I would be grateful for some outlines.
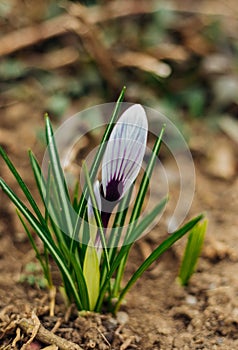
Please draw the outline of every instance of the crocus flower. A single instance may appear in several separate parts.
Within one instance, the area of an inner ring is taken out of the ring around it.
[[[102,162],[102,177],[101,184],[97,181],[94,185],[95,196],[98,206],[98,208],[101,212],[102,222],[105,229],[108,225],[108,222],[113,209],[115,206],[123,197],[137,177],[141,168],[145,152],[148,132],[148,124],[145,112],[142,106],[137,104],[130,107],[123,113],[115,125],[108,141]],[[91,216],[93,212],[92,209],[90,202],[88,213]]]

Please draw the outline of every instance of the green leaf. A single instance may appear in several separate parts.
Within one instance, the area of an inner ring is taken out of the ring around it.
[[[68,190],[59,158],[58,152],[56,146],[52,128],[52,127],[49,119],[47,115],[45,120],[46,124],[46,140],[47,138],[49,156],[53,177],[54,180],[53,183],[56,189],[56,193],[58,196],[60,204],[63,225],[63,229],[68,236],[72,237],[74,225],[72,219],[71,210],[72,212],[72,207],[70,203],[70,199]]]
[[[196,267],[202,248],[205,237],[207,226],[208,221],[204,220],[203,222],[199,223],[198,222],[191,231],[188,237],[187,243],[181,265],[179,273],[179,280],[182,286],[183,285],[187,285],[190,279],[196,268]]]
[[[87,286],[86,281],[84,277],[83,270],[81,266],[81,263],[79,254],[81,254],[81,250],[76,250],[73,255],[72,253],[69,258],[70,260],[70,265],[69,270],[70,268],[71,275],[74,275],[74,279],[76,284],[78,287],[79,294],[85,311],[89,309],[89,298]]]
[[[27,72],[28,69],[27,68],[25,64],[19,60],[11,58],[7,58],[7,59],[1,61],[0,66],[0,76],[1,80],[7,80],[20,78],[24,76]],[[1,7],[1,3],[0,5]],[[1,14],[0,16],[1,18]]]
[[[45,195],[45,187],[46,187],[44,178],[43,177],[41,171],[41,169],[37,160],[31,150],[29,150],[29,156],[31,165],[35,178],[38,190],[44,203]]]
[[[39,192],[41,196],[42,201],[45,207],[45,221],[47,222],[48,217],[51,217],[55,223],[57,223],[59,227],[62,227],[61,218],[61,209],[58,198],[58,195],[55,187],[53,182],[52,184],[51,172],[51,168],[49,163],[48,171],[47,180],[46,182],[41,171],[41,169],[36,159],[31,151],[29,151],[29,154],[31,165],[37,186]],[[54,200],[53,202],[50,198],[50,194],[54,193]]]
[[[89,244],[86,250],[84,261],[83,270],[83,274],[86,282],[89,298],[89,300],[90,310],[93,311],[95,307],[98,298],[99,292],[100,278],[100,274],[99,261],[96,249],[91,241]]]
[[[73,201],[73,207],[76,212],[78,203],[79,189],[79,181],[76,181],[74,188],[73,194],[73,198],[72,203]]]
[[[9,168],[13,175],[17,181],[19,185],[26,197],[32,208],[36,214],[42,225],[45,225],[45,221],[37,205],[30,192],[28,188],[24,182],[20,175],[17,171],[13,164],[7,155],[2,148],[1,146],[0,148],[0,154]]]
[[[130,236],[130,241],[127,242],[126,240],[125,244],[127,245],[139,238],[141,235],[148,227],[154,220],[164,208],[168,200],[168,197],[166,197],[157,205],[156,205],[154,209],[141,220],[133,230]]]
[[[34,175],[38,190],[41,196],[43,203],[45,207],[45,220],[47,223],[47,218],[50,217],[50,221],[56,238],[60,248],[63,251],[67,250],[68,236],[59,229],[59,227],[62,227],[61,218],[61,213],[60,206],[58,202],[56,202],[57,194],[55,194],[54,198],[54,202],[49,199],[50,191],[49,187],[50,187],[50,170],[48,174],[47,184],[45,181],[42,174],[41,169],[35,157],[31,151],[29,151],[29,154],[31,165]],[[54,184],[51,185],[53,188]],[[57,206],[56,208],[56,204],[58,204]]]
[[[203,217],[203,215],[198,216],[187,223],[181,228],[175,232],[168,238],[161,243],[150,255],[141,265],[133,275],[121,292],[118,300],[115,306],[115,313],[119,307],[121,302],[125,295],[132,286],[150,266],[154,261],[155,261],[166,251],[178,240],[183,236],[197,224]]]

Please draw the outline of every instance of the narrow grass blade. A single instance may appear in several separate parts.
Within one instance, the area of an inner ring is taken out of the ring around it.
[[[181,228],[175,232],[168,238],[159,245],[150,255],[141,265],[133,275],[121,292],[118,300],[115,307],[115,312],[117,311],[123,298],[128,291],[133,285],[150,266],[150,265],[155,261],[166,251],[178,240],[194,227],[203,217],[203,215],[199,215],[187,223]]]
[[[4,160],[11,172],[15,178],[26,197],[29,203],[40,221],[42,225],[45,225],[45,221],[44,218],[39,209],[28,188],[14,166],[9,158],[1,146],[0,149],[0,154]]]
[[[179,280],[182,286],[187,285],[190,279],[196,268],[199,256],[201,252],[205,236],[208,221],[204,219],[204,221],[200,223],[200,222],[192,229],[188,237],[187,243],[181,265],[179,273]]]
[[[73,195],[72,204],[75,211],[77,210],[78,203],[79,189],[79,181],[77,181],[74,187]]]
[[[43,203],[45,208],[45,221],[47,222],[48,217],[49,218],[54,218],[54,222],[58,224],[58,227],[62,227],[61,218],[60,212],[61,213],[59,202],[56,209],[55,205],[56,201],[55,199],[54,202],[50,199],[51,176],[51,168],[49,163],[49,166],[47,178],[47,182],[44,178],[39,164],[32,151],[29,151],[29,156],[31,165],[36,183],[39,192]],[[54,188],[55,198],[57,197],[57,194],[55,193],[56,189]],[[54,191],[52,190],[51,190],[52,193]],[[50,215],[50,213],[52,214],[54,215]]]
[[[42,172],[37,160],[32,152],[30,150],[29,155],[31,165],[37,186],[39,192],[41,196],[43,203],[45,207],[45,216],[49,217],[55,235],[57,239],[59,245],[63,251],[67,248],[68,239],[69,237],[58,228],[62,227],[61,218],[60,214],[61,214],[60,206],[55,207],[54,203],[57,204],[55,199],[53,204],[53,202],[50,198],[50,172],[48,175],[47,182],[44,180]],[[53,198],[56,199],[57,193]],[[53,214],[53,219],[52,217]]]
[[[35,178],[36,184],[42,200],[44,204],[45,194],[46,193],[45,188],[46,186],[45,181],[42,174],[40,166],[36,158],[31,150],[29,150],[29,153],[28,153],[31,165]]]
[[[127,245],[139,238],[141,235],[148,227],[154,220],[164,208],[168,200],[168,197],[166,197],[157,205],[156,205],[154,209],[141,220],[133,230],[130,236],[130,241],[127,242],[126,240],[125,245]]]
[[[58,196],[60,203],[60,207],[62,208],[61,213],[63,219],[63,223],[64,227],[63,228],[66,234],[72,237],[74,224],[73,224],[72,220],[70,199],[67,187],[62,168],[60,162],[58,152],[55,143],[52,127],[47,115],[45,120],[46,126],[46,136],[51,167],[54,180],[54,184],[56,188]]]

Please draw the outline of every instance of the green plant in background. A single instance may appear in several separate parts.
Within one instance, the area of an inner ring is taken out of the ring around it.
[[[0,179],[0,186],[17,208],[18,214],[39,260],[52,295],[54,290],[49,259],[50,255],[57,265],[61,275],[63,289],[69,303],[75,303],[79,310],[91,310],[100,312],[104,306],[106,310],[116,313],[125,295],[146,269],[178,240],[196,226],[203,216],[200,215],[191,220],[163,241],[139,267],[129,279],[125,286],[121,284],[128,257],[134,241],[138,239],[163,209],[167,202],[167,198],[162,199],[153,209],[150,213],[140,218],[143,204],[146,197],[150,178],[161,146],[164,128],[156,140],[144,174],[139,184],[132,210],[128,210],[134,182],[139,181],[138,177],[146,148],[148,128],[147,119],[144,109],[139,105],[135,105],[127,109],[118,120],[120,104],[123,98],[125,89],[123,89],[104,134],[90,171],[84,162],[83,167],[86,181],[84,190],[80,196],[77,185],[72,199],[69,191],[60,162],[50,121],[47,116],[45,129],[49,155],[48,176],[43,176],[41,169],[33,153],[29,152],[30,161],[35,179],[44,207],[43,214],[23,180],[2,148],[0,153],[20,186],[30,206],[28,208],[6,183],[3,179]],[[42,241],[44,250],[42,254],[36,244],[32,230]],[[96,178],[101,162],[102,166],[101,183]],[[124,235],[122,233],[125,222],[129,222]],[[111,211],[118,206],[116,213],[112,218]],[[114,219],[111,229],[107,224]]]
[[[20,283],[24,283],[25,282],[32,286],[35,286],[39,288],[44,288],[48,286],[48,283],[44,276],[42,276],[42,269],[41,264],[38,263],[40,262],[30,262],[25,265],[23,270],[20,276],[19,281]]]
[[[204,222],[200,222],[195,225],[189,234],[187,242],[182,260],[178,278],[179,278],[179,280],[180,284],[184,286],[187,285],[192,275],[195,271],[197,264],[203,245],[205,237],[207,226],[207,220],[202,221]]]

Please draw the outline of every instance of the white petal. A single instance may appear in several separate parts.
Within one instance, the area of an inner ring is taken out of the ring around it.
[[[120,198],[122,197],[137,177],[141,167],[146,147],[148,128],[147,118],[144,110],[141,105],[133,105],[124,112],[117,122],[110,136],[105,152],[102,163],[102,181],[103,191],[106,198],[108,197],[107,188],[112,180],[121,181],[122,185],[122,193],[120,193]]]

